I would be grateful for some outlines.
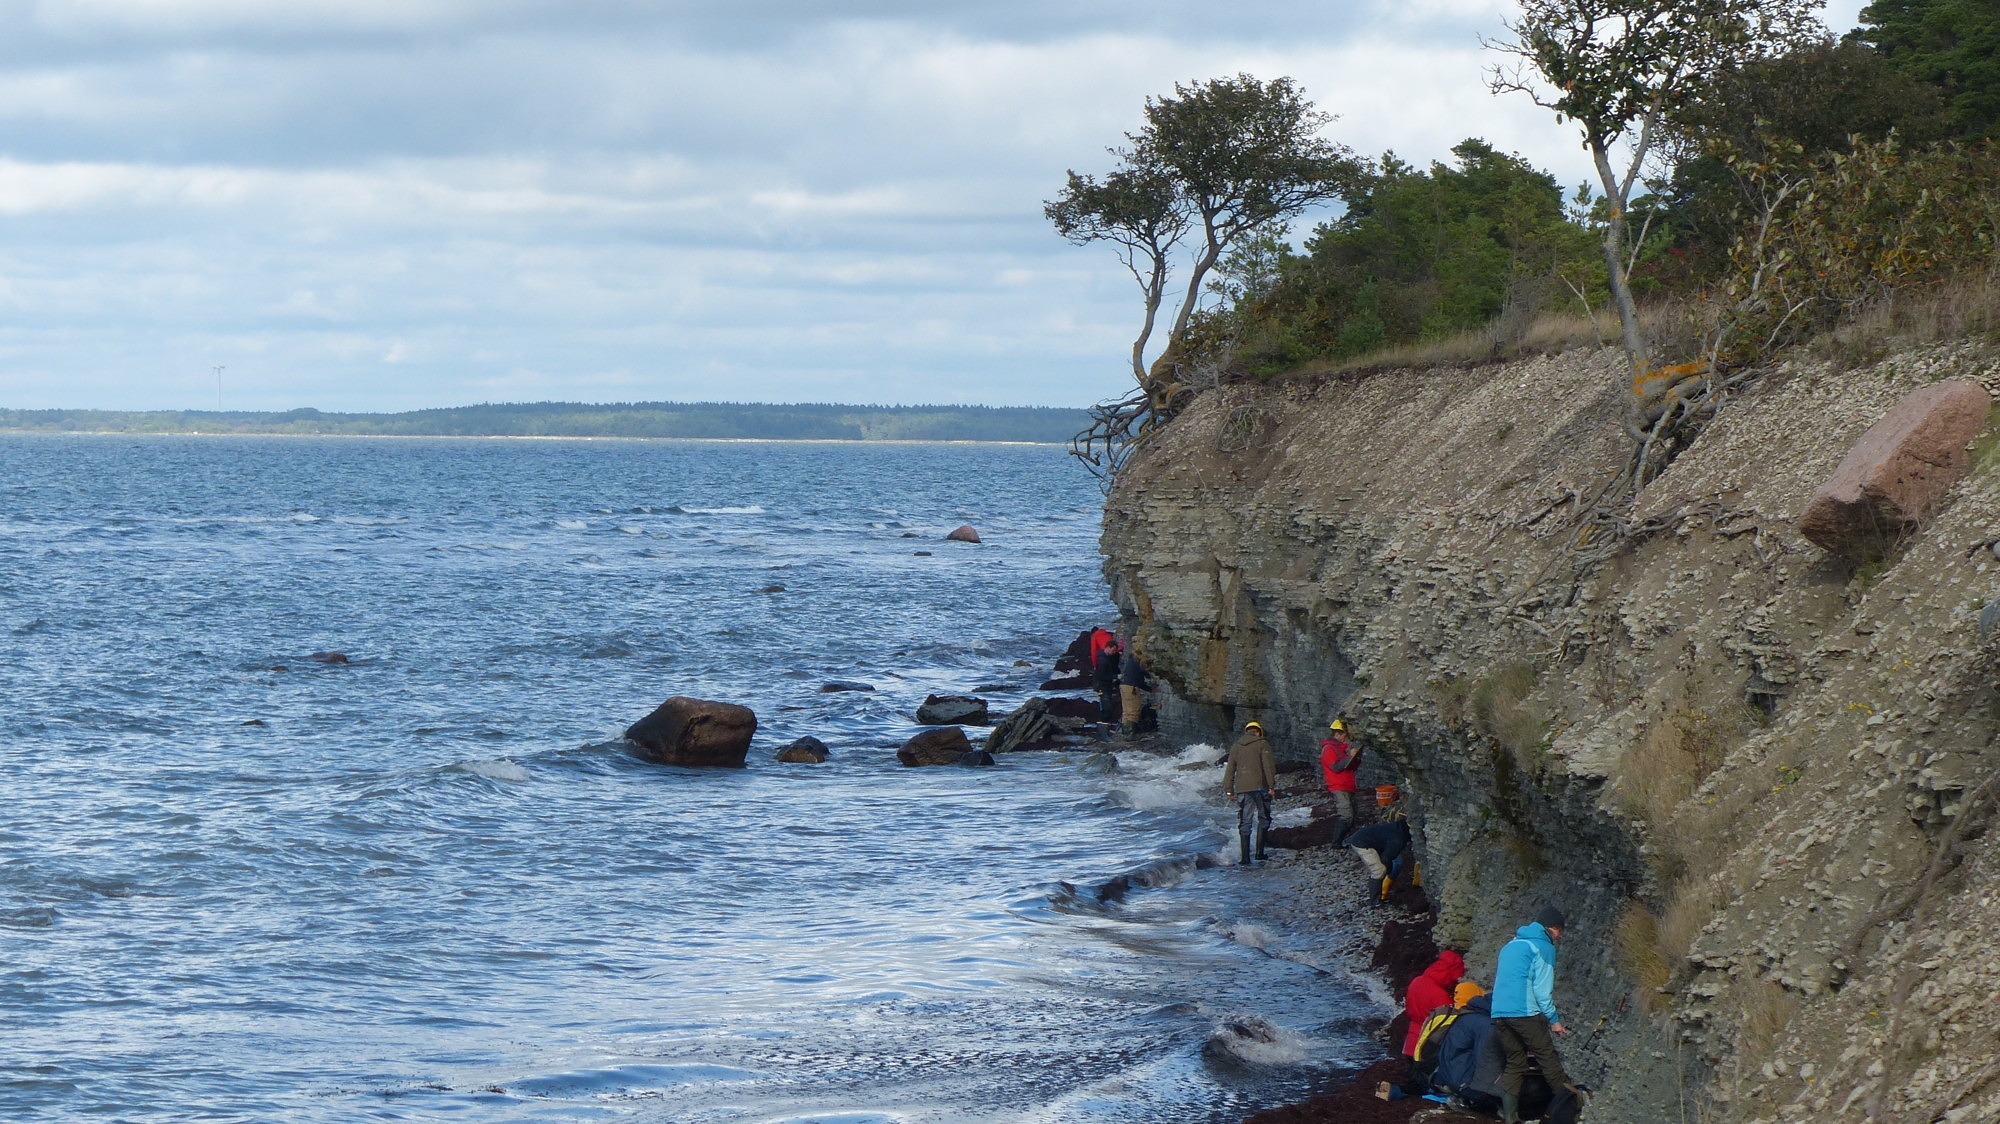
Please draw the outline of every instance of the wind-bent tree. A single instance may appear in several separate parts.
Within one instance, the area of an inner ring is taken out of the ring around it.
[[[1044,205],[1045,214],[1064,238],[1079,246],[1101,241],[1111,243],[1142,291],[1144,312],[1141,327],[1131,348],[1131,364],[1136,383],[1143,385],[1146,379],[1145,351],[1154,329],[1167,286],[1172,254],[1190,228],[1191,209],[1166,177],[1156,169],[1131,166],[1130,154],[1121,153],[1129,164],[1099,179],[1070,170],[1064,192]]]
[[[1633,374],[1626,429],[1636,441],[1648,442],[1709,373],[1702,362],[1655,368],[1629,283],[1627,215],[1631,197],[1670,113],[1722,71],[1807,43],[1824,33],[1814,16],[1822,0],[1522,0],[1521,19],[1507,25],[1514,38],[1486,45],[1516,59],[1491,71],[1489,85],[1496,92],[1521,92],[1580,127],[1608,206],[1603,249],[1608,280]]]
[[[1176,96],[1147,99],[1145,128],[1131,137],[1137,162],[1160,170],[1176,188],[1200,226],[1201,239],[1172,329],[1173,337],[1184,331],[1198,304],[1204,280],[1228,250],[1245,237],[1294,216],[1313,204],[1336,197],[1356,182],[1363,167],[1349,149],[1318,135],[1334,118],[1316,108],[1293,79],[1284,76],[1265,83],[1247,73],[1190,85],[1176,84]]]
[[[1167,355],[1199,305],[1205,280],[1229,250],[1250,235],[1273,228],[1317,202],[1337,197],[1359,174],[1363,166],[1348,149],[1318,135],[1333,117],[1317,109],[1289,76],[1265,82],[1247,73],[1176,86],[1174,95],[1147,98],[1143,127],[1127,136],[1129,147],[1110,149],[1121,165],[1101,179],[1071,171],[1063,193],[1045,205],[1045,213],[1063,236],[1076,243],[1110,242],[1141,288],[1145,314],[1130,358],[1139,393],[1123,401],[1098,407],[1094,427],[1079,436],[1074,448],[1096,470],[1115,471],[1127,441],[1169,415],[1186,390],[1169,363],[1149,366],[1144,356],[1166,298],[1170,269],[1177,251],[1191,254],[1188,277],[1169,329]]]

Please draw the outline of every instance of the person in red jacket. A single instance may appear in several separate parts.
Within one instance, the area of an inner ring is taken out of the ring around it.
[[[1331,796],[1341,822],[1335,832],[1335,841],[1338,846],[1355,823],[1355,797],[1360,750],[1349,742],[1343,721],[1337,718],[1332,721],[1328,738],[1321,743],[1320,763],[1326,787]]]
[[[1406,992],[1406,1008],[1409,1024],[1402,1050],[1404,1057],[1413,1057],[1426,1019],[1434,1009],[1452,1005],[1452,989],[1464,976],[1464,963],[1460,954],[1448,949],[1441,952],[1435,961],[1411,982]]]

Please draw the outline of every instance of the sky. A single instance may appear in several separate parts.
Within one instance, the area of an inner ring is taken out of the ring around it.
[[[1167,0],[0,0],[0,336],[0,408],[215,409],[241,409],[399,410],[480,402],[694,400],[1079,406],[1120,394],[1138,314],[1137,289],[1107,249],[1063,243],[1041,214],[1068,169],[1103,172],[1149,96],[1223,74],[1292,75],[1335,120],[1326,134],[1360,153],[1429,162],[1474,135],[1579,184],[1589,172],[1573,132],[1524,98],[1488,94],[1480,38],[1503,35],[1508,0],[1282,0],[1250,6]],[[1831,0],[1827,23],[1850,28],[1863,0]]]

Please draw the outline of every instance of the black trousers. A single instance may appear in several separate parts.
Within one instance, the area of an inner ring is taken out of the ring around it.
[[[1493,1032],[1506,1057],[1506,1064],[1500,1079],[1502,1093],[1518,1097],[1521,1092],[1523,1079],[1528,1071],[1528,1060],[1531,1055],[1539,1062],[1542,1074],[1553,1091],[1572,1084],[1563,1068],[1554,1043],[1547,1017],[1540,1015],[1524,1017],[1493,1018],[1491,1023]]]
[[[1271,795],[1268,790],[1260,789],[1239,794],[1239,837],[1243,851],[1242,860],[1247,862],[1253,854],[1260,855],[1264,852],[1264,837],[1271,824]]]

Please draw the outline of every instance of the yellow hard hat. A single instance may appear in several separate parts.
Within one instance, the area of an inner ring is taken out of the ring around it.
[[[1245,730],[1255,729],[1261,731],[1263,728],[1259,722],[1253,720],[1247,723],[1246,722]]]
[[[1330,729],[1337,731],[1346,731],[1343,719],[1335,718],[1330,725]]]

